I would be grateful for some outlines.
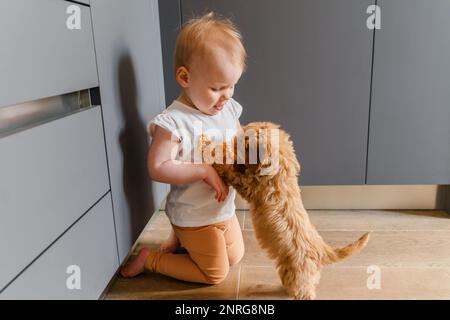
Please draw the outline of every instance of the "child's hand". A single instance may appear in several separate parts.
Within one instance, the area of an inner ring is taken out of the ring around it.
[[[225,200],[225,199],[228,195],[229,190],[229,186],[225,185],[220,177],[215,170],[211,165],[205,165],[205,176],[204,181],[213,188],[216,192],[215,199],[220,202]]]

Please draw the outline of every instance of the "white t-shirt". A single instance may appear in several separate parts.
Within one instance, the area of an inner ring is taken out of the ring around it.
[[[224,141],[230,141],[239,128],[239,118],[242,112],[242,106],[231,98],[218,113],[211,116],[176,100],[167,108],[148,123],[147,128],[148,132],[152,138],[157,125],[167,130],[181,140],[180,150],[174,159],[182,161],[201,161],[198,149],[199,136],[203,133],[215,144]],[[228,197],[220,204],[215,198],[215,190],[204,181],[197,181],[193,183],[181,185],[170,185],[170,191],[166,200],[165,211],[171,223],[181,227],[190,227],[207,225],[231,219],[235,212],[235,203],[236,191],[230,186]]]

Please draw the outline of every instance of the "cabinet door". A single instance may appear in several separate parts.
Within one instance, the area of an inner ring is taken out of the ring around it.
[[[367,184],[450,184],[450,177],[450,34],[447,30],[450,19],[450,0],[404,0],[388,1],[378,0],[381,10],[381,29],[376,31],[374,57],[372,102],[370,122],[368,173]]]
[[[80,5],[80,29],[68,29],[66,22],[70,15],[65,10],[70,6],[75,4],[67,1],[45,0],[1,0],[0,5],[0,107],[89,88],[98,86],[98,82],[91,22],[90,10],[88,6]]]
[[[244,107],[241,123],[256,121],[270,121],[278,123],[291,134],[302,169],[300,180],[303,184],[315,185],[324,184],[364,184],[365,179],[373,31],[366,28],[366,9],[374,0],[285,0],[281,1],[265,0],[244,0],[211,1],[183,0],[182,5],[183,22],[194,14],[200,14],[212,10],[233,18],[242,32],[248,53],[248,69],[236,87],[235,97]]]
[[[110,193],[108,192],[100,201],[69,229],[0,294],[0,299],[98,299],[118,268],[118,260],[114,230],[114,225]]]

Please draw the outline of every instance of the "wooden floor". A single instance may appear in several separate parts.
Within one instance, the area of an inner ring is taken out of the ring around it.
[[[366,248],[360,253],[345,261],[324,268],[317,293],[317,299],[450,299],[450,216],[444,211],[403,211],[341,210],[326,211],[322,210],[309,210],[312,222],[326,241],[334,246],[344,245],[356,239],[365,231],[372,231],[371,238]],[[218,285],[204,285],[184,282],[148,272],[131,279],[116,277],[104,299],[289,299],[281,285],[272,262],[259,247],[254,235],[248,211],[236,211],[244,236],[246,253],[242,261],[236,266],[232,267],[226,280]],[[163,211],[154,215],[138,241],[135,252],[142,246],[157,247],[168,234],[170,225]]]

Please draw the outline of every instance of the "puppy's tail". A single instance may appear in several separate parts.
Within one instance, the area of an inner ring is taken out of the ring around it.
[[[325,245],[326,256],[323,262],[325,264],[329,264],[338,262],[358,252],[363,248],[364,248],[369,240],[369,236],[370,232],[367,232],[356,241],[344,247],[340,248],[333,248],[327,245]]]

